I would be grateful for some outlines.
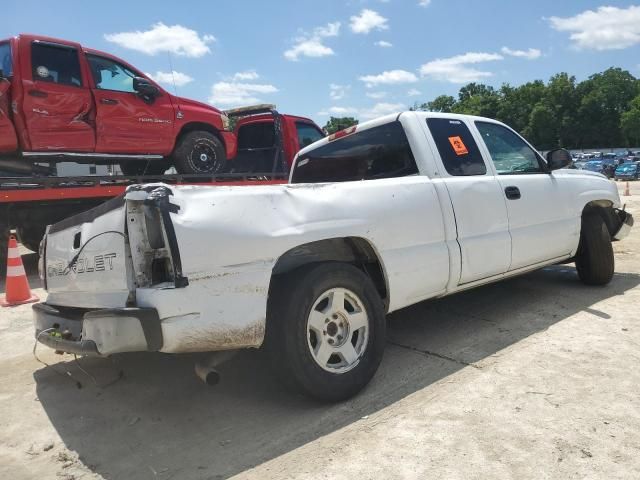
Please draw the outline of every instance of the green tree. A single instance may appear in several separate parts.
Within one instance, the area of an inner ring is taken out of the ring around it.
[[[640,144],[640,94],[631,101],[630,109],[621,115],[621,129],[627,141],[627,146],[634,147],[638,147]]]
[[[453,113],[458,113],[483,116],[492,118],[496,118],[500,101],[500,97],[493,87],[482,84],[470,83],[460,89],[457,103],[453,109]]]
[[[457,103],[455,98],[453,96],[445,95],[440,95],[432,101],[420,104],[416,103],[412,109],[413,110],[440,112],[449,113],[453,112]]]
[[[619,68],[610,68],[604,72],[595,74],[579,84],[577,89],[580,100],[577,116],[580,127],[580,137],[578,141],[580,146],[593,147],[619,146],[624,140],[620,126],[622,114],[629,109],[630,103],[638,94],[638,82],[635,77],[628,72]]]
[[[358,124],[359,122],[356,118],[350,117],[334,117],[332,115],[325,125],[324,129],[328,134],[332,134],[349,127]]]
[[[558,146],[557,128],[558,122],[552,108],[545,103],[542,102],[535,105],[530,114],[528,125],[524,130],[523,133],[533,145],[542,150],[548,150]]]

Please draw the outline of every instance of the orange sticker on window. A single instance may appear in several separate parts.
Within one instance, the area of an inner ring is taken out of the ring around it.
[[[455,136],[451,137],[447,137],[454,150],[456,154],[456,155],[460,156],[461,155],[465,155],[469,153],[467,149],[460,136]]]

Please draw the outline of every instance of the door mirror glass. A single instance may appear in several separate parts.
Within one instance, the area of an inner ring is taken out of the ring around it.
[[[572,159],[570,152],[565,149],[556,149],[548,152],[546,158],[548,166],[550,171],[561,169],[571,165]]]
[[[140,77],[135,77],[133,80],[133,87],[136,92],[143,96],[156,97],[159,93],[159,89],[148,80],[144,78]]]

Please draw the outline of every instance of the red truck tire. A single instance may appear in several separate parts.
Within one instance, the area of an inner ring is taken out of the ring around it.
[[[172,156],[175,166],[179,173],[186,174],[202,174],[221,173],[226,168],[226,155],[224,146],[220,140],[214,134],[204,131],[194,131],[185,134],[180,138]]]

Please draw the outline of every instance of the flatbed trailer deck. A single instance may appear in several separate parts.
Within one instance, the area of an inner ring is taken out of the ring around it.
[[[288,174],[271,172],[246,174],[234,173],[213,175],[209,174],[193,175],[172,174],[135,176],[34,177],[0,177],[0,272],[4,270],[8,235],[11,230],[15,229],[22,244],[29,249],[37,252],[39,242],[43,235],[47,225],[57,222],[65,218],[87,210],[123,193],[129,185],[162,182],[166,184],[184,185],[233,186],[244,186],[286,183]]]

